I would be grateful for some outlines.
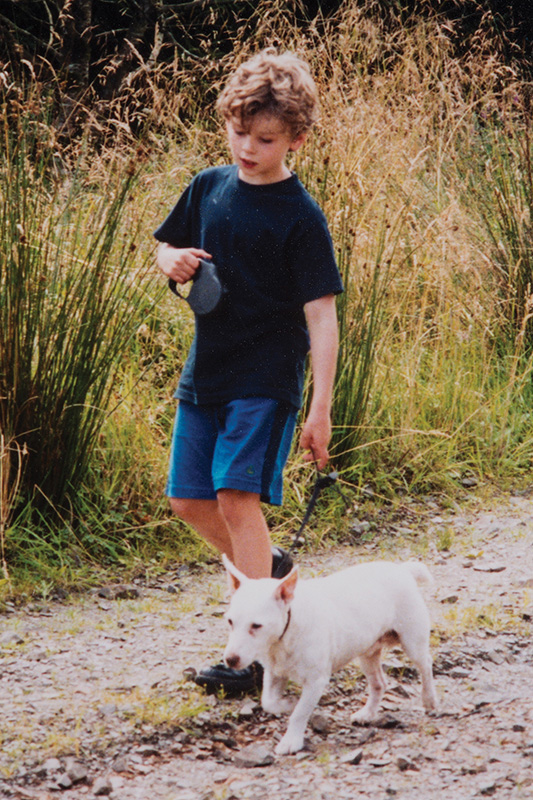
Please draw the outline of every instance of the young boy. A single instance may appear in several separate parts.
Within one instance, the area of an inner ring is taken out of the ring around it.
[[[223,298],[211,314],[196,317],[195,338],[176,392],[179,403],[173,435],[167,492],[172,510],[253,579],[272,575],[273,550],[260,502],[282,503],[282,471],[289,453],[302,394],[305,358],[310,348],[313,389],[310,409],[299,440],[307,458],[322,468],[326,465],[331,431],[330,415],[338,345],[335,295],[343,289],[324,215],[286,164],[286,156],[302,147],[317,115],[317,91],[306,64],[290,52],[278,55],[270,47],[236,69],[219,98],[218,107],[224,118],[234,165],[206,169],[196,176],[154,235],[159,240],[158,265],[166,276],[181,285],[193,278],[201,259],[213,260],[224,288]],[[254,684],[254,670],[233,671],[219,664],[199,674],[196,681],[209,689],[221,687],[233,693]],[[278,578],[291,568],[288,562],[278,550],[274,573]]]

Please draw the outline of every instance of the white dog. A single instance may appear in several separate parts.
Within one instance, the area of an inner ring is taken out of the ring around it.
[[[386,562],[363,563],[327,577],[299,581],[296,567],[283,579],[248,579],[224,556],[224,561],[233,595],[226,615],[231,631],[224,656],[227,666],[241,670],[257,660],[264,666],[262,706],[265,711],[275,714],[291,711],[293,706],[283,695],[289,678],[302,685],[301,695],[290,717],[287,731],[275,749],[277,755],[292,753],[302,749],[307,722],[326,687],[332,673],[358,656],[369,685],[369,696],[363,708],[353,715],[352,722],[364,723],[375,719],[386,685],[380,658],[383,645],[400,643],[419,671],[422,684],[422,699],[426,710],[435,709],[437,704],[429,645],[430,627],[429,614],[416,582],[431,582],[431,575],[423,564],[416,562],[401,564]]]

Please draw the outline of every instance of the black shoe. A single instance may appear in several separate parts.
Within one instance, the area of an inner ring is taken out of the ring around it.
[[[227,697],[236,697],[254,692],[262,687],[263,667],[256,661],[246,668],[241,670],[232,669],[221,663],[201,671],[193,679],[196,684],[203,687],[209,695],[222,690]]]
[[[273,561],[271,574],[273,578],[280,579],[284,577],[290,573],[293,567],[293,561],[289,552],[278,546],[272,546],[272,553]]]

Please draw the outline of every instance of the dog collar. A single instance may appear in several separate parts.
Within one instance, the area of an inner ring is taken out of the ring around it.
[[[291,611],[290,607],[288,611],[287,620],[284,629],[278,641],[281,641],[285,635],[289,626],[291,619]]]

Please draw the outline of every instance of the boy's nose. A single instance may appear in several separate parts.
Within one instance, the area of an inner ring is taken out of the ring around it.
[[[253,152],[253,146],[252,141],[250,137],[246,137],[244,140],[243,145],[243,151],[249,153]]]

